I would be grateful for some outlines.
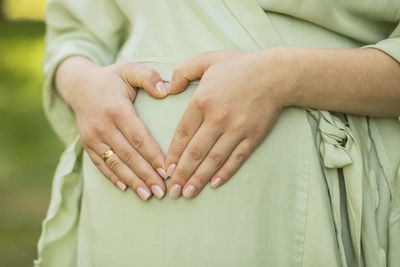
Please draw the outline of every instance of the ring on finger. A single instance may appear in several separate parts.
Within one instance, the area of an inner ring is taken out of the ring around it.
[[[103,153],[102,157],[104,161],[105,162],[106,162],[108,158],[112,156],[115,152],[111,149],[108,150]]]

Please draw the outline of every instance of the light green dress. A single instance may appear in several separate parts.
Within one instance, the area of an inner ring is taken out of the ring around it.
[[[203,51],[227,49],[256,50],[277,46],[292,46],[354,48],[370,45],[384,51],[400,62],[400,2],[396,0],[284,0],[103,0],[49,0],[46,14],[47,44],[44,62],[45,83],[44,100],[45,111],[53,127],[67,146],[55,173],[50,205],[38,246],[39,255],[35,263],[36,267],[147,266],[277,266],[282,267],[311,266],[337,267],[341,266],[394,267],[400,265],[400,127],[397,118],[372,118],[290,107],[282,111],[273,129],[236,174],[224,185],[216,190],[206,186],[196,198],[174,200],[168,197],[143,202],[130,190],[122,192],[115,188],[96,168],[82,150],[73,114],[54,89],[53,79],[56,68],[63,59],[72,55],[83,55],[102,65],[131,60],[157,68],[165,82],[169,82],[175,63]],[[140,89],[134,104],[139,115],[165,153],[175,129],[196,86],[193,82],[183,93],[160,100],[152,98]]]

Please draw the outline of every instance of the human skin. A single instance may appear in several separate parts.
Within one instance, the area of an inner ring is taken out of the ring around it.
[[[268,133],[282,108],[290,106],[304,107],[373,116],[400,116],[400,65],[388,55],[376,49],[324,49],[289,47],[280,47],[253,52],[237,51],[216,51],[202,53],[177,65],[167,93],[164,87],[159,91],[156,86],[161,80],[157,72],[149,67],[131,62],[101,67],[83,57],[71,57],[64,61],[57,70],[56,79],[57,90],[75,112],[82,143],[92,160],[102,173],[123,191],[128,184],[144,201],[150,198],[152,189],[155,196],[162,199],[166,189],[162,179],[172,175],[169,189],[171,197],[178,198],[183,190],[186,198],[194,198],[211,179],[211,187],[221,186],[235,173],[258,144]],[[143,87],[150,95],[159,98],[178,93],[186,88],[189,82],[197,79],[201,80],[176,130],[166,158],[135,111],[132,102],[136,94],[136,87]],[[111,147],[117,152],[104,163],[100,156]],[[166,174],[165,166],[169,166]]]
[[[231,51],[221,51],[205,52],[184,61],[176,66],[169,88],[169,94],[175,94],[185,89],[191,81],[201,79],[175,132],[166,157],[167,174],[172,177],[168,188],[171,198],[178,198],[182,192],[185,198],[194,198],[211,179],[211,186],[215,188],[225,183],[238,169],[271,129],[281,109],[292,106],[371,116],[400,116],[400,64],[384,52],[373,48],[351,49],[325,49],[290,47],[279,47],[255,52]]]
[[[167,89],[163,83],[157,71],[147,66],[132,62],[120,63],[104,67],[100,67],[85,57],[73,56],[62,62],[57,70],[55,79],[56,89],[73,110],[75,114],[82,144],[90,157],[99,170],[119,188],[124,191],[128,184],[141,199],[146,200],[153,194],[158,198],[162,198],[166,191],[164,180],[167,176],[165,170],[165,157],[158,144],[154,141],[145,125],[139,118],[132,103],[136,95],[137,87],[141,87],[154,97],[161,98],[167,96]],[[116,152],[104,162],[101,156],[111,148]]]

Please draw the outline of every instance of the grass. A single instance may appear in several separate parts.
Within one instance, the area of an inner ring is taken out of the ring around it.
[[[63,149],[61,144],[51,130],[44,116],[41,105],[42,93],[41,59],[43,54],[43,41],[45,28],[43,22],[30,22],[26,21],[12,22],[0,20],[0,162],[0,266],[15,267],[32,266],[32,262],[36,255],[36,246],[41,230],[41,222],[44,218],[49,203],[51,182],[58,158]]]

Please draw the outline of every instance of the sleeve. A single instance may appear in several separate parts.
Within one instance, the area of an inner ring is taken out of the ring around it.
[[[55,73],[60,63],[65,59],[71,56],[78,55],[87,57],[98,65],[108,65],[113,63],[115,56],[124,40],[126,29],[128,24],[126,18],[113,0],[49,0],[45,12],[46,33],[45,48],[43,63],[44,85],[43,100],[44,112],[55,132],[66,145],[70,144],[74,140],[78,134],[74,114],[55,89],[54,80]]]
[[[361,48],[375,48],[380,50],[391,56],[394,59],[400,64],[400,23],[399,23],[392,33],[388,36],[388,38],[378,42],[378,43],[364,46]],[[400,124],[400,117],[398,117],[398,120]]]
[[[378,43],[364,46],[364,48],[375,48],[380,50],[386,53],[392,57],[397,61],[400,63],[400,23],[399,23],[392,33],[387,37],[389,38],[379,41]]]

